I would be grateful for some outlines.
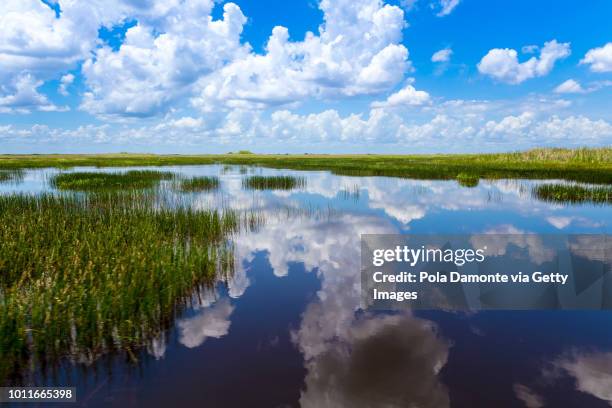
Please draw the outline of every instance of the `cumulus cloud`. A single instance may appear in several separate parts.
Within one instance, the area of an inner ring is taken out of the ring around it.
[[[461,0],[439,0],[438,5],[440,9],[437,14],[438,17],[442,17],[448,15],[459,5],[460,1]]]
[[[80,60],[84,59],[96,42],[98,22],[94,20],[95,11],[82,2],[70,1],[62,2],[62,17],[57,19],[54,11],[40,0],[8,0],[0,3],[0,80],[4,82],[27,71],[37,77],[47,78],[72,67]]]
[[[410,80],[407,85],[395,93],[391,95],[384,101],[372,102],[372,108],[407,106],[417,106],[425,104],[430,101],[430,96],[427,92],[415,89]]]
[[[586,64],[590,65],[590,70],[594,72],[612,72],[612,42],[610,42],[601,47],[595,48],[588,51],[585,56],[580,62],[580,64]]]
[[[437,51],[432,55],[431,60],[433,62],[446,62],[450,61],[451,56],[453,52],[451,48],[445,48],[438,51]]]
[[[585,93],[589,93],[594,92],[607,87],[612,86],[612,81],[608,80],[598,81],[594,81],[589,83],[584,87],[577,81],[572,79],[568,79],[555,88],[555,93],[576,94]]]
[[[555,88],[555,92],[558,93],[581,93],[585,92],[584,88],[582,88],[581,84],[575,80],[571,79],[568,79]]]
[[[155,24],[142,21],[127,30],[124,41],[117,52],[105,45],[83,64],[82,70],[89,90],[85,93],[81,107],[88,112],[103,116],[112,115],[144,117],[154,115],[167,109],[170,103],[175,102],[177,98],[191,91],[191,85],[202,76],[219,68],[245,50],[240,43],[240,35],[246,19],[239,7],[232,3],[225,3],[222,20],[213,20],[210,16],[214,4],[212,0],[205,1],[187,0],[176,4],[167,10],[161,21],[156,20]]]
[[[200,92],[192,101],[194,106],[206,111],[222,106],[233,108],[262,108],[295,103],[307,98],[332,98],[377,93],[390,89],[402,80],[405,72],[410,68],[407,49],[401,44],[402,30],[405,26],[404,15],[401,8],[383,3],[379,0],[342,0],[338,1],[322,0],[319,5],[323,13],[324,23],[320,26],[318,34],[308,32],[303,41],[290,42],[288,29],[280,26],[274,28],[268,40],[265,54],[251,53],[234,61],[199,81]]]
[[[68,73],[70,74],[63,75],[60,80],[60,84],[58,88],[58,92],[62,95],[66,96],[69,94],[68,89],[69,86],[74,82],[75,78],[74,74]]]
[[[286,110],[279,110],[272,113],[237,109],[217,118],[181,117],[174,119],[167,118],[160,124],[139,127],[99,125],[92,125],[71,129],[40,127],[14,127],[0,131],[0,138],[21,142],[29,141],[39,143],[61,142],[70,147],[72,142],[85,143],[110,143],[135,145],[200,146],[213,144],[220,146],[235,142],[238,137],[241,145],[277,146],[290,141],[293,147],[342,145],[346,146],[375,145],[383,151],[386,146],[409,147],[411,151],[438,152],[469,151],[494,151],[549,146],[604,146],[612,143],[612,124],[604,119],[594,119],[581,115],[559,114],[558,104],[566,106],[563,101],[538,100],[510,108],[498,107],[494,109],[481,101],[452,101],[441,106],[422,105],[420,118],[414,119],[403,109],[392,106],[373,107],[369,113],[342,115],[332,108],[319,113],[300,114]],[[506,110],[522,112],[518,114],[502,114]]]
[[[545,76],[552,70],[556,61],[565,58],[570,55],[570,43],[559,43],[555,40],[546,42],[540,51],[539,57],[533,57],[523,63],[519,62],[516,50],[507,48],[503,49],[491,49],[481,60],[477,65],[479,72],[489,76],[497,80],[511,84],[518,84],[532,78]]]
[[[98,31],[101,26],[110,27],[121,22],[129,16],[136,17],[152,16],[156,13],[162,13],[159,2],[148,0],[137,2],[118,0],[93,0],[85,2],[76,0],[66,0],[59,3],[53,2],[54,7],[59,7],[61,12],[56,14],[56,10],[39,0],[8,0],[0,2],[0,84],[12,84],[28,74],[35,82],[61,78],[68,71],[78,67],[79,63],[86,59],[98,44]]]
[[[33,110],[49,112],[66,110],[67,108],[63,107],[59,107],[50,102],[46,96],[38,92],[37,88],[41,86],[43,82],[35,79],[31,74],[26,74],[18,77],[6,96],[0,96],[0,112],[7,113],[28,113]]]

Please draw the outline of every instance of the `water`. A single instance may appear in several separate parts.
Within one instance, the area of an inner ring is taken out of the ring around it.
[[[187,175],[218,175],[222,183],[219,191],[184,195],[182,199],[197,208],[228,207],[259,215],[263,222],[256,230],[235,236],[236,272],[229,279],[221,278],[214,287],[201,291],[168,332],[137,353],[138,363],[128,362],[125,356],[107,356],[89,365],[68,363],[32,377],[41,384],[76,385],[78,405],[89,406],[324,407],[604,407],[612,405],[612,312],[551,311],[454,313],[440,311],[375,313],[360,310],[360,233],[611,233],[612,206],[555,204],[534,200],[531,187],[544,181],[513,180],[483,181],[474,188],[462,187],[454,181],[430,181],[375,177],[343,177],[324,172],[297,172],[245,167],[191,166],[159,168]],[[293,191],[246,191],[241,183],[246,174],[292,174],[307,177],[307,186]],[[0,193],[48,191],[48,179],[57,169],[27,170],[21,183],[0,184]],[[77,169],[73,171],[119,171],[115,169]]]

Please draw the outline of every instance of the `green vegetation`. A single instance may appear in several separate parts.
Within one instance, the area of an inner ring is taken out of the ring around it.
[[[260,190],[290,190],[296,188],[300,188],[306,186],[306,179],[302,177],[288,176],[251,176],[243,179],[243,187],[247,189]]]
[[[462,186],[470,188],[478,186],[479,182],[479,178],[475,176],[469,174],[463,173],[459,173],[456,177],[457,182]]]
[[[219,178],[211,176],[204,176],[202,177],[194,177],[186,179],[180,180],[178,183],[178,189],[183,192],[193,192],[208,191],[218,189],[219,185]]]
[[[533,192],[534,196],[539,199],[550,202],[563,203],[585,203],[608,204],[612,203],[612,186],[598,186],[592,187],[575,185],[557,184],[545,184],[534,187]]]
[[[174,177],[174,173],[145,170],[146,171],[130,171],[123,173],[76,172],[74,173],[61,173],[51,178],[50,182],[51,186],[59,190],[82,191],[86,192],[97,191],[105,191],[135,189],[148,189],[156,186],[162,180],[169,180]]]
[[[43,366],[67,356],[78,361],[90,362],[107,351],[121,351],[134,358],[133,349],[144,345],[169,327],[175,314],[197,287],[211,282],[218,268],[231,268],[233,256],[230,248],[225,247],[227,236],[239,227],[239,216],[233,212],[204,211],[185,208],[166,209],[155,206],[155,193],[140,190],[118,193],[20,195],[0,196],[0,383],[7,383],[35,364]]]
[[[405,177],[409,178],[451,180],[462,174],[481,179],[517,178],[534,179],[559,179],[606,184],[612,184],[612,148],[583,148],[579,149],[536,149],[524,152],[491,154],[415,155],[263,155],[241,154],[189,156],[171,155],[147,155],[125,154],[101,155],[0,155],[0,169],[83,166],[143,166],[221,164],[259,166],[284,169],[309,170],[328,170],[339,175]]]

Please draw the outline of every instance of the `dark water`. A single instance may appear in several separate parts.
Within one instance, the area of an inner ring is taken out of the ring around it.
[[[475,188],[460,187],[456,182],[334,176],[326,172],[298,172],[307,178],[307,187],[292,191],[245,192],[240,185],[244,174],[299,174],[287,171],[196,166],[168,168],[187,175],[221,175],[221,191],[190,195],[186,198],[196,207],[225,206],[258,214],[264,221],[259,229],[235,237],[237,267],[235,273],[194,298],[194,305],[177,318],[174,328],[139,353],[137,363],[127,361],[126,356],[108,356],[89,364],[68,363],[37,380],[39,384],[76,385],[79,406],[323,407],[604,407],[612,405],[612,312],[546,311],[455,313],[437,311],[374,313],[360,310],[360,233],[611,233],[611,206],[550,204],[531,198],[532,181],[483,181]],[[22,184],[2,186],[2,191],[39,191],[47,188],[46,179],[54,170],[29,171]]]

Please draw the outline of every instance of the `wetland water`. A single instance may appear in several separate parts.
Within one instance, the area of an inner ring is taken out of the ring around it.
[[[234,272],[197,291],[169,328],[130,358],[122,354],[109,354],[83,364],[79,355],[64,359],[59,366],[22,373],[24,384],[76,386],[78,406],[322,407],[604,407],[612,405],[612,312],[545,311],[456,313],[438,311],[416,312],[366,312],[360,309],[360,234],[573,233],[611,233],[612,206],[538,201],[532,194],[532,186],[550,181],[507,180],[483,181],[469,188],[454,181],[433,181],[378,177],[345,177],[323,172],[303,172],[228,166],[156,167],[186,176],[219,176],[218,190],[182,193],[160,187],[165,202],[177,201],[195,208],[231,208],[256,217],[256,226],[231,236],[235,257]],[[25,170],[21,180],[0,184],[0,193],[24,192],[38,193],[50,190],[49,179],[58,169]],[[249,175],[292,175],[305,178],[296,189],[247,190],[242,180]],[[128,169],[81,168],[68,170],[114,172]]]

